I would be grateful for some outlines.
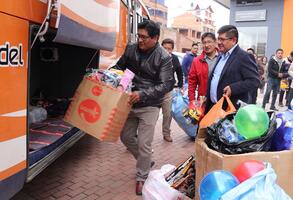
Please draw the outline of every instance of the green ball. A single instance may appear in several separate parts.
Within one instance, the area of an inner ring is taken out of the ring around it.
[[[264,109],[258,106],[252,104],[240,108],[237,112],[235,118],[235,125],[238,132],[242,136],[247,139],[252,139],[260,137],[268,130],[269,126],[269,117],[267,113],[266,113]]]

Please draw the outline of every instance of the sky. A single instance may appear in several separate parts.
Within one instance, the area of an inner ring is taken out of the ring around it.
[[[184,11],[192,9],[191,8],[191,3],[193,3],[194,7],[197,3],[198,4],[200,8],[207,8],[210,4],[214,12],[213,17],[214,21],[215,19],[216,31],[223,25],[229,24],[229,13],[230,15],[229,9],[228,9],[217,3],[212,0],[165,0],[166,7],[167,5],[168,7],[168,25],[169,27],[171,23],[173,18],[178,15],[182,14]]]

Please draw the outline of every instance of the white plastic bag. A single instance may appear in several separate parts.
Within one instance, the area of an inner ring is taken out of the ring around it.
[[[29,106],[28,113],[28,120],[29,124],[34,123],[40,122],[46,120],[47,118],[47,113],[46,109],[45,109],[41,107],[31,106]]]
[[[154,170],[150,172],[142,190],[142,196],[144,200],[180,200],[189,199],[188,197],[171,187],[165,180],[164,174],[165,174],[175,169],[176,169],[176,167],[172,165],[168,164],[163,166],[162,166],[160,170]]]
[[[240,184],[236,187],[224,194],[221,198],[221,200],[291,200],[291,198],[285,193],[283,189],[279,187],[276,183],[276,179],[277,177],[275,173],[270,164],[269,163],[267,168],[259,172],[252,177],[245,181]]]

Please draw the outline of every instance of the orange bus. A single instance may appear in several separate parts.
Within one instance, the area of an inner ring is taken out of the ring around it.
[[[23,187],[24,183],[31,180],[84,135],[82,131],[64,122],[62,117],[74,92],[85,73],[87,68],[107,67],[116,62],[124,50],[127,43],[134,40],[137,29],[137,23],[149,17],[147,9],[140,0],[85,0],[81,1],[75,0],[10,0],[1,2],[0,9],[1,28],[0,33],[0,200],[9,199]]]

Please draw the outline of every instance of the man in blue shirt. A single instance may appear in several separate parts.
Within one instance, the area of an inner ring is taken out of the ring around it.
[[[184,83],[188,83],[188,75],[192,62],[195,57],[197,57],[198,48],[198,44],[197,43],[193,43],[192,46],[191,51],[186,53],[186,54],[183,59],[182,64],[182,69],[184,77]]]
[[[231,25],[227,25],[220,28],[218,32],[218,46],[220,54],[219,58],[209,79],[209,84],[208,86],[206,112],[208,112],[213,105],[225,94],[225,95],[229,96],[234,106],[238,109],[237,101],[240,100],[244,102],[249,102],[249,92],[258,88],[260,82],[257,70],[256,64],[248,53],[240,48],[237,43],[238,43],[238,31],[236,27]]]

